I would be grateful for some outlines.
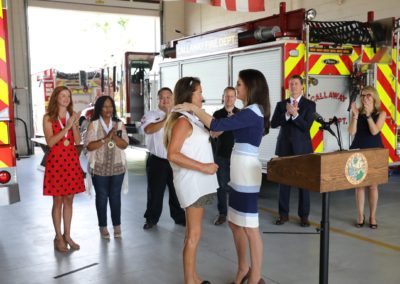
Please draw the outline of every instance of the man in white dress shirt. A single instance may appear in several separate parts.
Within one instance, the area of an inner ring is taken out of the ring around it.
[[[166,119],[172,108],[173,102],[172,91],[168,88],[163,87],[158,92],[159,105],[158,103],[159,110],[151,111],[145,114],[141,121],[141,126],[146,135],[146,144],[150,153],[149,154],[146,165],[147,181],[148,185],[147,192],[147,207],[144,216],[146,220],[143,229],[147,230],[155,226],[158,222],[162,212],[164,191],[167,185],[169,190],[169,197],[170,215],[176,224],[186,226],[185,213],[181,207],[177,198],[173,182],[173,176],[172,169],[167,158],[166,150],[163,144],[164,126]]]

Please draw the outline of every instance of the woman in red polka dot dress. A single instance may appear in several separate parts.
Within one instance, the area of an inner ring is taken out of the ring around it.
[[[61,86],[55,88],[50,98],[48,108],[43,120],[43,128],[47,144],[50,148],[46,162],[45,169],[43,194],[46,196],[53,196],[52,217],[56,235],[54,241],[54,245],[55,249],[61,252],[68,252],[68,244],[71,249],[78,249],[81,247],[71,239],[70,232],[72,216],[72,207],[74,195],[81,192],[85,191],[82,171],[77,151],[73,144],[80,144],[80,133],[78,127],[78,117],[77,113],[73,112],[73,107],[70,90],[67,87]],[[64,227],[64,234],[61,233],[61,219],[63,219]]]

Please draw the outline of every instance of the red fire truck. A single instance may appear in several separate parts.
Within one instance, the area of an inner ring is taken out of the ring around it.
[[[2,8],[0,11],[0,205],[8,205],[20,201],[19,188],[17,180],[16,162],[15,139],[14,116],[12,96],[12,89],[10,73],[7,30],[7,9],[3,6],[5,5],[4,1],[0,0],[0,5]]]
[[[44,71],[32,74],[31,79],[33,102],[33,115],[35,136],[43,136],[42,121],[46,109],[51,95],[55,87],[60,86],[66,86],[71,90],[73,103],[75,112],[80,112],[87,108],[95,99],[99,95],[103,94],[101,84],[102,84],[101,73],[101,69],[90,72],[82,71],[74,73],[66,73],[52,68]]]
[[[347,21],[337,22],[319,22],[311,20],[314,11],[302,9],[286,12],[286,3],[280,3],[280,14],[173,41],[161,51],[165,59],[160,64],[160,87],[173,87],[178,79],[185,76],[195,76],[201,79],[205,101],[204,107],[211,112],[216,106],[221,107],[221,97],[223,89],[227,86],[236,84],[238,72],[242,69],[252,68],[260,70],[266,77],[269,85],[272,113],[277,103],[287,96],[288,80],[294,73],[306,78],[305,93],[308,98],[316,102],[318,113],[328,120],[336,117],[338,128],[341,133],[343,148],[347,150],[352,140],[347,131],[349,116],[348,109],[351,101],[356,99],[363,85],[373,85],[378,89],[383,109],[388,115],[381,134],[384,145],[389,151],[389,164],[399,163],[400,159],[397,145],[400,126],[399,83],[399,21],[392,18],[373,21],[373,12],[368,13],[368,22]],[[315,152],[332,151],[338,149],[337,139],[328,133],[324,133],[319,129],[321,125],[315,122],[310,131]],[[260,159],[265,165],[274,154],[278,129],[272,129],[269,134],[263,138],[260,148]]]

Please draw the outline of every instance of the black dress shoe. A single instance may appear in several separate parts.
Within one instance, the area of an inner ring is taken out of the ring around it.
[[[201,284],[210,284],[212,283],[206,280],[204,281],[202,281]]]
[[[185,219],[181,221],[175,221],[175,224],[185,227],[186,225],[186,220]]]
[[[287,222],[289,221],[289,220],[288,216],[281,216],[275,221],[275,225],[282,225]]]
[[[303,227],[309,227],[310,225],[310,223],[307,217],[301,217],[300,226]]]
[[[144,230],[147,230],[153,228],[156,224],[150,222],[146,222],[143,227]]]
[[[226,222],[226,215],[218,215],[218,216],[214,222],[214,225],[221,225]]]

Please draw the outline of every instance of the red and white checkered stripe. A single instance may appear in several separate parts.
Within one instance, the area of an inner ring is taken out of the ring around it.
[[[230,11],[251,12],[258,12],[265,11],[264,2],[264,0],[213,0],[212,3],[213,6],[220,6]]]
[[[186,2],[204,4],[210,4],[214,6],[218,6],[230,11],[251,12],[258,12],[265,11],[264,2],[264,0],[185,0]]]

